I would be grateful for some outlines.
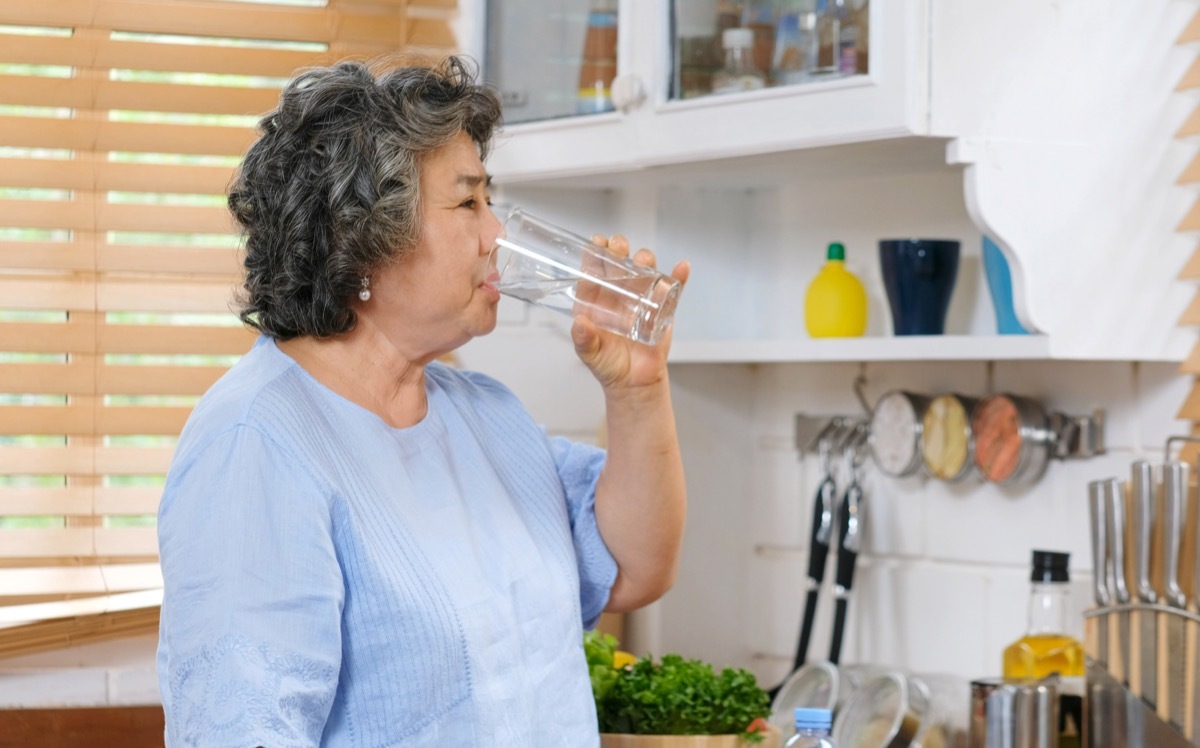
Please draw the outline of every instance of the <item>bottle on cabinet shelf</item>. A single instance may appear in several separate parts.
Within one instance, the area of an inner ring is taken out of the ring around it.
[[[776,27],[776,37],[771,72],[774,85],[787,85],[802,82],[810,77],[816,66],[817,51],[815,7],[810,0],[784,0]]]
[[[826,263],[808,286],[804,304],[806,330],[811,337],[817,338],[840,337],[859,337],[865,333],[867,322],[867,298],[862,282],[845,268],[845,246],[838,242],[828,244]]]
[[[577,95],[577,114],[593,114],[614,110],[610,89],[617,69],[618,0],[591,0],[589,9]]]
[[[760,71],[770,70],[773,61],[776,31],[777,0],[745,0],[742,13],[741,26],[752,31],[754,40],[751,55],[753,66]]]
[[[817,55],[817,63],[813,70],[814,75],[825,76],[837,75],[840,61],[839,47],[841,36],[840,25],[841,21],[837,11],[836,4],[839,0],[817,0],[816,11]]]
[[[818,43],[817,64],[813,73],[824,76],[844,76],[867,72],[867,59],[869,4],[868,0],[817,0],[816,25]]]
[[[766,77],[763,71],[754,66],[751,53],[754,43],[754,31],[744,28],[728,28],[722,34],[722,41],[725,52],[724,66],[713,75],[713,93],[727,93],[760,89],[766,87]]]

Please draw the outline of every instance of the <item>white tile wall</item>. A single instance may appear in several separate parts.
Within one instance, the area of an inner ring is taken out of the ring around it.
[[[722,461],[723,444],[683,438],[688,470],[738,472],[751,489],[744,505],[748,537],[734,552],[750,554],[745,583],[752,601],[741,619],[743,650],[733,663],[753,669],[764,683],[775,684],[786,674],[794,653],[804,598],[809,518],[820,469],[814,456],[800,457],[792,445],[795,413],[828,415],[859,412],[850,386],[860,371],[866,375],[869,399],[897,387],[932,394],[954,391],[970,395],[1009,391],[1038,398],[1049,409],[1078,415],[1105,408],[1109,453],[1095,458],[1052,462],[1042,478],[1030,486],[1002,488],[974,479],[958,485],[922,478],[893,479],[869,470],[864,484],[867,496],[866,535],[851,605],[843,662],[868,661],[924,672],[947,672],[964,678],[999,674],[1001,650],[1022,634],[1026,621],[1030,551],[1038,547],[1072,553],[1071,621],[1077,635],[1082,635],[1081,612],[1090,606],[1090,544],[1087,527],[1086,485],[1090,480],[1127,475],[1133,458],[1161,459],[1162,440],[1187,428],[1174,415],[1190,388],[1191,378],[1178,376],[1175,365],[1068,362],[999,362],[987,363],[882,363],[865,365],[774,365],[758,367],[753,379],[754,455],[748,466]],[[731,655],[723,630],[699,631],[694,625],[684,637],[667,626],[662,633],[664,647],[693,656]],[[728,526],[727,497],[711,495],[702,482],[691,488],[690,527]],[[704,578],[725,565],[746,563],[712,549],[688,557],[680,584]],[[833,610],[828,587],[834,565],[831,557],[809,656],[825,656]],[[688,602],[672,593],[664,599],[664,620],[686,618]],[[723,400],[728,394],[715,386],[706,393],[689,392],[691,400]]]

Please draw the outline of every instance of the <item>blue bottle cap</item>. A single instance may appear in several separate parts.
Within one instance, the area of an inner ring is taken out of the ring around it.
[[[797,730],[804,729],[822,729],[827,730],[831,727],[832,721],[832,714],[831,710],[819,708],[796,708],[794,712],[795,727]]]

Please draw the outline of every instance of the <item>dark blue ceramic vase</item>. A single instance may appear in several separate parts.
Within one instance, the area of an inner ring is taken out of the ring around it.
[[[892,239],[879,241],[879,253],[883,280],[891,310],[895,335],[939,335],[944,333],[947,312],[957,276],[961,242],[950,240],[910,239]]]

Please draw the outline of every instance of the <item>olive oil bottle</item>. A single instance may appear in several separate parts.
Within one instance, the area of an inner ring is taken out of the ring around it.
[[[1083,645],[1067,631],[1067,601],[1069,581],[1069,553],[1035,550],[1032,556],[1031,590],[1026,634],[1003,651],[1003,674],[1006,679],[1040,679],[1057,674],[1060,700],[1060,748],[1079,746],[1082,726],[1082,711],[1086,672]]]

